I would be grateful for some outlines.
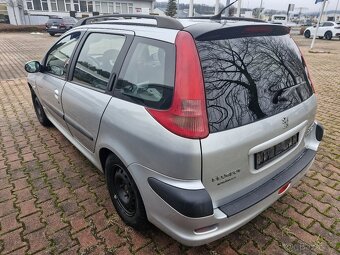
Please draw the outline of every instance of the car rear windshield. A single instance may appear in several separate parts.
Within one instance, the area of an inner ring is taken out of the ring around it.
[[[298,48],[288,34],[278,36],[259,36],[205,41],[201,40],[196,42],[201,61],[205,83],[208,116],[210,132],[213,133],[242,126],[274,115],[289,109],[308,99],[313,94],[309,79],[306,74],[306,67]]]
[[[49,24],[54,23],[61,23],[62,22],[62,18],[56,18],[52,19],[49,19],[47,23]]]

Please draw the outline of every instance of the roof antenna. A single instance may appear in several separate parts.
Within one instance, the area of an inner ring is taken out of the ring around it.
[[[219,13],[215,15],[210,18],[212,20],[221,20],[222,16],[222,13],[228,8],[238,1],[239,0],[237,0],[233,2],[222,9]]]

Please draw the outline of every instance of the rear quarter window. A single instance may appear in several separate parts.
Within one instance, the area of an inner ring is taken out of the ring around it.
[[[132,44],[126,59],[123,65],[119,78],[115,87],[115,96],[128,101],[148,107],[158,109],[168,109],[171,105],[173,94],[175,70],[175,46],[169,43],[148,39],[136,37]]]

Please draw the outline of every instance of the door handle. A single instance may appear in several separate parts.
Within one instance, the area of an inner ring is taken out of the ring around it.
[[[56,88],[54,91],[54,97],[57,98],[55,99],[59,101],[59,92]]]

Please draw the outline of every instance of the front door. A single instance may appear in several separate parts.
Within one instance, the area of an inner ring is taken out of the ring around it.
[[[67,127],[63,119],[63,111],[61,101],[61,94],[63,89],[66,82],[66,75],[68,67],[68,63],[71,56],[79,40],[80,36],[80,32],[76,32],[69,35],[63,38],[54,45],[46,56],[44,66],[44,72],[39,74],[36,79],[36,82],[38,89],[39,96],[42,104],[49,114],[53,119],[55,121],[62,126],[67,129]]]

